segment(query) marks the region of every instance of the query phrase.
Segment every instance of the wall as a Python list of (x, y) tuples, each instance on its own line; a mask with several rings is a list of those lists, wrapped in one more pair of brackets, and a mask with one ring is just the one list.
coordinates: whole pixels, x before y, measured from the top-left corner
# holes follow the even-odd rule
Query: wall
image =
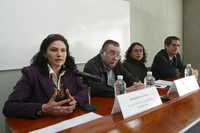
[(184, 40), (184, 47), (183, 49), (184, 53), (183, 58), (184, 56), (184, 61), (185, 63), (189, 63), (193, 65), (193, 66), (199, 70), (200, 70), (200, 63), (199, 56), (200, 56), (199, 52), (200, 48), (199, 41), (200, 29), (199, 31), (200, 25), (200, 19), (199, 15), (200, 7), (200, 1), (198, 0), (185, 0), (183, 1), (184, 3), (183, 9), (184, 15), (183, 14), (184, 20), (183, 18), (184, 26), (183, 24), (184, 34), (183, 36)]
[(1, 108), (0, 113), (0, 132), (2, 133), (6, 132), (4, 120), (4, 115), (3, 117), (2, 111), (3, 105), (9, 94), (11, 93), (12, 89), (16, 82), (19, 78), (21, 74), (20, 74), (19, 70), (13, 70), (11, 71), (6, 71), (0, 72), (0, 86), (1, 84), (0, 93), (0, 110)]
[(149, 67), (152, 63), (152, 61), (154, 56), (160, 49), (164, 47), (164, 43), (163, 43), (166, 36), (173, 35), (177, 36), (181, 38), (182, 38), (182, 0), (134, 0), (130, 0), (131, 6), (131, 42), (136, 41), (141, 42), (145, 46), (147, 53), (147, 64)]
[[(48, 34), (57, 33), (61, 34), (66, 37), (69, 43), (70, 47), (70, 51), (75, 58), (77, 63), (84, 63), (97, 53), (101, 47), (104, 41), (108, 39), (112, 39), (117, 41), (121, 44), (122, 51), (126, 50), (128, 46), (127, 46), (130, 42), (130, 27), (129, 2), (122, 0), (59, 0), (59, 2), (55, 0), (0, 0), (0, 37), (1, 35), (0, 44), (0, 53), (7, 56), (0, 56), (0, 70), (19, 69), (23, 66), (28, 65), (31, 57), (37, 52), (41, 42)], [(6, 54), (11, 53), (13, 54)]]

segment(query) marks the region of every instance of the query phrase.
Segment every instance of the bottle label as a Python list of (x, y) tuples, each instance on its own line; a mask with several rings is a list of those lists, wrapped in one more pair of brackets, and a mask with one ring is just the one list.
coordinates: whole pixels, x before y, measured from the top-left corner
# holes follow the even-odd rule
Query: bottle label
[(124, 94), (125, 92), (125, 88), (124, 83), (118, 84), (120, 85), (119, 89), (120, 87), (120, 94)]
[(120, 82), (122, 81), (116, 81), (115, 86), (114, 84), (115, 94), (116, 95), (124, 94), (126, 90), (126, 85), (124, 81)]
[(145, 86), (148, 87), (153, 86), (155, 83), (154, 84), (155, 80), (153, 77), (148, 77), (146, 78), (145, 79)]

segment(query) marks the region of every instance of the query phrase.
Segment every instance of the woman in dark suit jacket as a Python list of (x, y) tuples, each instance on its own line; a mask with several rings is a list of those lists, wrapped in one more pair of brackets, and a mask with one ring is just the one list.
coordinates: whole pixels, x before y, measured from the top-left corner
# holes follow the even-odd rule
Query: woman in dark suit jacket
[(126, 56), (125, 56), (126, 58), (123, 63), (123, 65), (134, 77), (138, 77), (141, 82), (143, 82), (143, 81), (145, 77), (147, 72), (147, 68), (144, 63), (146, 62), (146, 53), (144, 47), (141, 43), (137, 42), (132, 43), (131, 45), (126, 52)]
[(64, 115), (73, 112), (77, 105), (81, 105), (88, 101), (87, 90), (87, 86), (82, 83), (81, 79), (77, 76), (76, 71), (76, 66), (73, 57), (70, 56), (69, 50), (69, 46), (67, 41), (62, 35), (56, 34), (51, 34), (44, 39), (40, 47), (39, 51), (32, 59), (31, 65), (22, 69), (22, 77), (17, 83), (8, 99), (5, 103), (3, 110), (4, 115), (10, 117), (15, 117), (36, 118), (40, 117), (44, 115), (52, 115), (56, 116), (59, 115)]

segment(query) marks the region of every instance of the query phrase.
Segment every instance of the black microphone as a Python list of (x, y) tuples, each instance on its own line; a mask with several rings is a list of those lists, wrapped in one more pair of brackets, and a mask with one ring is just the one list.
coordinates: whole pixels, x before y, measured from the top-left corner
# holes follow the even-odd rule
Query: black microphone
[[(77, 70), (75, 70), (75, 74), (77, 74), (77, 75), (82, 77), (85, 78), (87, 83), (86, 84), (90, 82), (91, 80), (99, 82), (102, 82), (102, 78), (98, 77), (100, 76), (93, 75), (89, 73), (83, 72), (81, 72)], [(90, 99), (91, 95), (90, 92), (91, 94), (90, 89), (92, 88), (88, 87), (88, 95), (89, 103), (88, 104), (80, 105), (80, 108), (85, 111), (92, 112), (90, 111), (95, 111), (96, 110), (96, 106), (92, 104), (91, 103)]]
[(88, 73), (85, 72), (75, 71), (77, 75), (78, 75), (84, 78), (93, 80), (101, 82), (102, 80), (102, 78), (98, 76)]

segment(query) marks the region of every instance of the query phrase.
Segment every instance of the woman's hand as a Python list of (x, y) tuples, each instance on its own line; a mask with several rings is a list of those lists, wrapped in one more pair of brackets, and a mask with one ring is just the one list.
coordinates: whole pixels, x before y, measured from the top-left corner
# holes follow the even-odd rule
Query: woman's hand
[(72, 113), (76, 106), (76, 101), (71, 95), (68, 90), (69, 89), (66, 89), (66, 93), (67, 93), (69, 97), (68, 99), (62, 100), (58, 102), (55, 101), (56, 95), (57, 95), (57, 91), (56, 90), (50, 99), (47, 103), (42, 105), (42, 112), (45, 114), (52, 115), (56, 116), (63, 115), (70, 113)]
[(68, 89), (66, 89), (66, 94), (67, 94), (69, 98), (67, 99), (68, 101), (68, 105), (72, 107), (73, 111), (75, 109), (77, 102), (74, 98), (70, 93)]

